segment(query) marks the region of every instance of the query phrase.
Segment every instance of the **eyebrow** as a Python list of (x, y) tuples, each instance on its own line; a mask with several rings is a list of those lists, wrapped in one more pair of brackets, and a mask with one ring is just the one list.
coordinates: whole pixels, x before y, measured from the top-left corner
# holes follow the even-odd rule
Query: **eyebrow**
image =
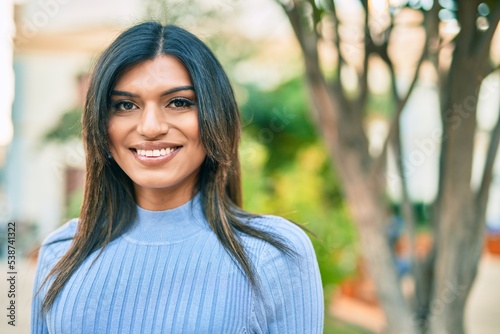
[[(194, 87), (189, 85), (185, 86), (183, 86), (175, 87), (171, 89), (164, 91), (161, 95), (161, 96), (165, 96), (179, 91), (190, 90), (194, 91)], [(111, 95), (123, 96), (136, 98), (140, 97), (138, 95), (124, 91), (115, 90), (111, 90)]]

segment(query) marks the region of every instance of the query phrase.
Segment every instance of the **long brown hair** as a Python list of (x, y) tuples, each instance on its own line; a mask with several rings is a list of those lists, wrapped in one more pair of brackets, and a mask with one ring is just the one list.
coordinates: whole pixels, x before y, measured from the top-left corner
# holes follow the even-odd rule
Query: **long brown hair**
[(50, 277), (55, 277), (43, 301), (42, 310), (47, 310), (70, 277), (91, 253), (100, 250), (99, 256), (104, 248), (127, 229), (136, 216), (136, 208), (133, 184), (131, 180), (110, 156), (108, 132), (108, 110), (110, 93), (121, 73), (135, 64), (152, 59), (162, 54), (174, 56), (182, 62), (190, 74), (197, 97), (201, 139), (207, 154), (201, 169), (198, 182), (205, 215), (214, 233), (239, 267), (247, 276), (252, 286), (258, 288), (258, 279), (244, 249), (237, 236), (239, 232), (264, 240), (290, 255), (295, 254), (279, 236), (255, 228), (245, 223), (245, 218), (255, 217), (241, 209), (242, 201), (238, 149), (241, 127), (238, 110), (231, 85), (221, 65), (206, 45), (195, 36), (180, 27), (170, 25), (164, 26), (155, 22), (147, 22), (135, 26), (125, 31), (108, 47), (97, 61), (92, 77), (82, 118), (83, 138), (86, 157), (86, 167), (84, 196), (77, 230), (70, 248), (49, 273), (42, 284), (46, 284)]

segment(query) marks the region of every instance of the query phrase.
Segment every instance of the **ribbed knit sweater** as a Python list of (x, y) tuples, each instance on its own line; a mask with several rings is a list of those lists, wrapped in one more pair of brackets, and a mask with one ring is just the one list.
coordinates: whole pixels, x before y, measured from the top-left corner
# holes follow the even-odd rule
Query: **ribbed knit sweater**
[[(310, 240), (302, 230), (285, 219), (269, 216), (249, 219), (248, 224), (280, 236), (300, 255), (294, 258), (285, 254), (266, 242), (246, 235), (239, 237), (256, 271), (260, 284), (261, 294), (252, 288), (246, 276), (225, 250), (209, 226), (202, 209), (200, 195), (196, 195), (191, 201), (175, 209), (163, 211), (150, 211), (137, 207), (138, 215), (129, 230), (106, 246), (93, 265), (98, 251), (91, 254), (68, 280), (47, 313), (40, 315), (41, 303), (48, 289), (48, 283), (33, 298), (31, 333), (120, 333), (305, 333), (309, 334), (322, 333), (324, 308), (321, 280), (315, 255)], [(46, 275), (68, 249), (79, 221), (71, 220), (46, 238), (40, 252), (34, 288), (35, 293)]]

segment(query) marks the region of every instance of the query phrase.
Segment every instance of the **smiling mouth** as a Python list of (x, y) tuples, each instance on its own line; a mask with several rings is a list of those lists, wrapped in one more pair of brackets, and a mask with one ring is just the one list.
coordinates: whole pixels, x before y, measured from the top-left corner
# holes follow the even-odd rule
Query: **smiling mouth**
[(174, 147), (170, 147), (162, 149), (149, 150), (137, 149), (131, 149), (134, 151), (141, 157), (160, 157), (168, 155), (182, 147), (180, 146), (176, 146)]

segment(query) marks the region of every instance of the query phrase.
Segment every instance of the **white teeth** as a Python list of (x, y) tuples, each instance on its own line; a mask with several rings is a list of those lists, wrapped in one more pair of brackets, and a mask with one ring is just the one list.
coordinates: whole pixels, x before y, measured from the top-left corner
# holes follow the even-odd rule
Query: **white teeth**
[(136, 150), (138, 155), (149, 157), (155, 157), (164, 156), (169, 154), (171, 153), (176, 149), (173, 147), (169, 147), (171, 148), (167, 148), (159, 150), (160, 149), (152, 150), (139, 150), (141, 149)]

